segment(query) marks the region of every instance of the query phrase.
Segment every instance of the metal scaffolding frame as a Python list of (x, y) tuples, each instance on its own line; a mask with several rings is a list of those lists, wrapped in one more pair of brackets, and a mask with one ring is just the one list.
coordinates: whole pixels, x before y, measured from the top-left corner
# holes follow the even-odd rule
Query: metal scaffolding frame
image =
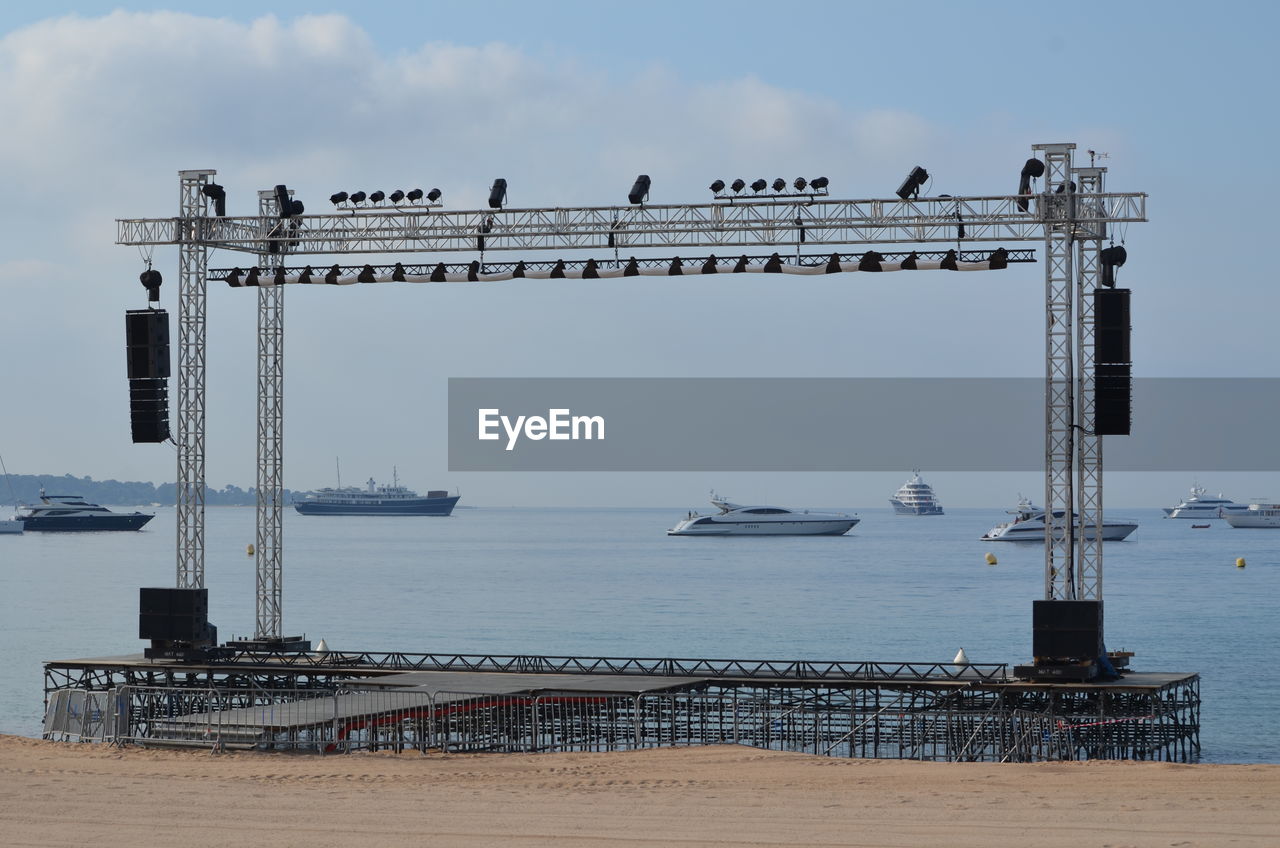
[[(214, 170), (181, 171), (181, 205), (178, 218), (118, 220), (118, 244), (145, 246), (176, 244), (179, 249), (178, 532), (177, 587), (198, 588), (204, 586), (205, 305), (208, 249), (222, 249), (258, 254), (260, 264), (280, 266), (287, 256), (479, 252), (482, 263), (485, 251), (609, 249), (615, 262), (621, 249), (816, 246), (1044, 241), (1046, 269), (1045, 599), (1101, 599), (1102, 541), (1078, 544), (1076, 515), (1096, 527), (1102, 520), (1102, 442), (1092, 434), (1093, 384), (1090, 285), (1096, 282), (1099, 250), (1108, 224), (1146, 221), (1146, 194), (1103, 192), (1101, 168), (1073, 168), (1073, 144), (1041, 144), (1047, 172), (1043, 192), (1030, 195), (903, 199), (834, 200), (824, 197), (744, 197), (699, 204), (447, 211), (434, 208), (360, 207), (323, 214), (280, 217), (268, 192), (262, 192), (258, 217), (210, 217), (201, 189), (211, 182)], [(258, 638), (281, 637), (281, 536), (283, 348), (283, 302), (279, 286), (259, 289), (258, 524)]]

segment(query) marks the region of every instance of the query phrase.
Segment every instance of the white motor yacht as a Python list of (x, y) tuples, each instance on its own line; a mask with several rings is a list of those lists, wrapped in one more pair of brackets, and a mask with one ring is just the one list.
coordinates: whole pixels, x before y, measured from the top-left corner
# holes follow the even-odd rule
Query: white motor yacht
[(895, 494), (890, 500), (896, 514), (917, 515), (943, 515), (943, 509), (937, 501), (931, 486), (922, 480), (919, 469), (915, 469), (912, 476)]
[(855, 515), (794, 510), (773, 506), (745, 506), (732, 503), (712, 493), (711, 502), (721, 510), (717, 515), (704, 516), (694, 511), (668, 531), (668, 535), (691, 536), (765, 535), (843, 535), (861, 520)]
[(1216, 497), (1206, 495), (1206, 489), (1194, 484), (1190, 490), (1190, 495), (1174, 508), (1164, 508), (1165, 517), (1180, 519), (1204, 519), (1225, 518), (1228, 513), (1245, 511), (1249, 509), (1248, 505), (1235, 503), (1220, 494)]
[(1222, 518), (1231, 526), (1235, 528), (1280, 528), (1280, 504), (1270, 503), (1253, 503), (1242, 509), (1223, 513)]
[[(1045, 510), (1033, 505), (1027, 498), (1022, 498), (1016, 508), (1007, 512), (1015, 516), (1013, 521), (997, 524), (980, 538), (984, 541), (1016, 541), (1045, 542)], [(1104, 517), (1102, 528), (1102, 541), (1119, 541), (1128, 537), (1138, 526), (1135, 521), (1109, 520)], [(1085, 539), (1091, 541), (1095, 538), (1095, 529), (1090, 526), (1083, 529)], [(1065, 514), (1065, 510), (1057, 510), (1053, 515), (1060, 520)], [(1060, 539), (1063, 528), (1057, 527), (1055, 531), (1055, 537)]]

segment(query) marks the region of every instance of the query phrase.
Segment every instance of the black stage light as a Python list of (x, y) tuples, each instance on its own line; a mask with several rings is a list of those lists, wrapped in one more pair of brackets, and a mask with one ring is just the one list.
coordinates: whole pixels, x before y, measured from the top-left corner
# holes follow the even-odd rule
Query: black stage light
[(296, 199), (290, 201), (288, 208), (288, 216), (300, 216), (304, 213), (305, 209), (303, 202)]
[(718, 194), (724, 190), (726, 184), (723, 180), (717, 179), (711, 184), (709, 188), (713, 193)]
[(803, 192), (806, 188), (808, 184), (805, 178), (801, 177), (797, 177), (793, 183), (794, 189), (798, 192)]
[[(426, 195), (428, 201), (433, 203), (439, 200), (442, 195), (441, 189), (433, 188)], [(418, 189), (419, 197), (421, 197), (421, 191)]]
[(758, 179), (750, 184), (751, 189), (757, 193), (764, 190), (767, 186), (767, 182), (763, 179)]
[(739, 178), (733, 181), (730, 187), (736, 193), (740, 193), (745, 187), (745, 181)]
[(500, 209), (504, 205), (507, 188), (507, 181), (503, 178), (496, 178), (492, 186), (488, 200), (489, 207), (495, 209)]
[(829, 181), (827, 177), (818, 177), (810, 181), (810, 187), (816, 190), (823, 190), (827, 188)]
[(1122, 246), (1117, 245), (1102, 249), (1099, 253), (1099, 259), (1101, 266), (1101, 285), (1114, 289), (1115, 283), (1115, 269), (1123, 265), (1127, 259), (1127, 250)]
[(777, 178), (772, 182), (772, 187), (775, 192), (779, 192), (783, 191), (786, 187), (786, 182), (781, 178)]
[(358, 191), (351, 194), (349, 197), (350, 202), (354, 204), (362, 203), (366, 198), (366, 193), (362, 191)]
[(226, 194), (225, 190), (222, 186), (215, 183), (209, 183), (202, 186), (201, 190), (202, 194), (214, 201), (215, 215), (219, 217), (225, 216), (226, 209), (225, 204), (226, 198)]
[(929, 178), (928, 172), (921, 166), (916, 166), (910, 173), (899, 188), (896, 193), (901, 199), (905, 200), (911, 197), (918, 197), (920, 189)]
[(408, 192), (406, 196), (409, 201), (416, 202), (420, 200), (423, 196), (423, 191), (420, 189), (413, 189)]
[[(1045, 172), (1045, 166), (1043, 162), (1033, 157), (1028, 159), (1021, 170), (1018, 194), (1024, 196), (1031, 194), (1031, 179), (1041, 177)], [(1025, 197), (1020, 197), (1016, 202), (1017, 209), (1024, 212), (1028, 211), (1029, 203)]]
[(371, 193), (369, 197), (370, 202), (375, 203), (380, 203), (387, 197), (383, 191), (378, 190)]
[(339, 192), (331, 195), (330, 200), (335, 206), (348, 200), (348, 194), (345, 192)]
[(633, 204), (641, 204), (648, 198), (651, 182), (649, 175), (641, 174), (636, 179), (628, 195), (629, 202)]
[(163, 281), (160, 272), (149, 268), (141, 273), (139, 279), (143, 286), (147, 289), (148, 295), (148, 303), (159, 302), (159, 288)]
[(390, 200), (394, 203), (400, 203), (404, 198), (406, 194), (402, 191), (397, 189), (391, 193)]

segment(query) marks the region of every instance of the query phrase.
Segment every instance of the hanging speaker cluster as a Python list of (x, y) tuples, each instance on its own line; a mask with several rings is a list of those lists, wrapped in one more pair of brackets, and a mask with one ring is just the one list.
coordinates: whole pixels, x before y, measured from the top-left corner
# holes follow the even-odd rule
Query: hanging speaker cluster
[(1095, 378), (1094, 431), (1096, 435), (1129, 435), (1131, 430), (1132, 406), (1132, 385), (1130, 289), (1099, 288), (1094, 290), (1094, 344)]
[(126, 311), (126, 341), (127, 375), (129, 383), (131, 434), (133, 443), (156, 443), (165, 441), (170, 437), (167, 386), (167, 380), (170, 375), (169, 324), (167, 311), (159, 309)]

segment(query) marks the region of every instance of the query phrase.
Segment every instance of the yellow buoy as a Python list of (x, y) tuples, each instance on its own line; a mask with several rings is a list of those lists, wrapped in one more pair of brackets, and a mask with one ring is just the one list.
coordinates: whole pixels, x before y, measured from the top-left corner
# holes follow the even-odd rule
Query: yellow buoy
[(998, 561), (996, 556), (992, 553), (988, 552), (985, 556), (985, 562), (989, 565), (996, 565)]
[(251, 556), (255, 554), (255, 548), (252, 543), (246, 546), (246, 551), (247, 555)]
[(1246, 560), (1242, 557), (1238, 557), (1235, 562), (1237, 568), (1242, 568), (1246, 567)]

